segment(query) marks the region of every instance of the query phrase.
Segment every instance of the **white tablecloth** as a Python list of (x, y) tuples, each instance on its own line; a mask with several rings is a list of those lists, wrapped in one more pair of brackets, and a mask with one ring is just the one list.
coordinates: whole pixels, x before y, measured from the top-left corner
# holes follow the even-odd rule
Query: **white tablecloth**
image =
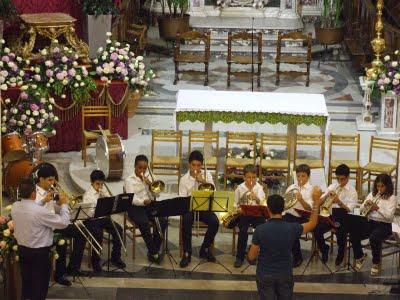
[(320, 94), (279, 93), (257, 92), (227, 91), (184, 90), (179, 90), (176, 95), (177, 99), (176, 113), (193, 111), (214, 112), (241, 112), (277, 113), (294, 115), (313, 116), (321, 116), (328, 117), (328, 113), (324, 96)]

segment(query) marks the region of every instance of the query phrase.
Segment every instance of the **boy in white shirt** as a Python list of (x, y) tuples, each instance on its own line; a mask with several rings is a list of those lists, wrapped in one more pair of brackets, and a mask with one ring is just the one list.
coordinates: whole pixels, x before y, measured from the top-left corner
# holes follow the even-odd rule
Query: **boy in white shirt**
[[(179, 196), (184, 197), (190, 196), (193, 190), (197, 190), (199, 185), (203, 183), (210, 183), (214, 185), (211, 173), (203, 174), (202, 167), (204, 159), (202, 153), (196, 150), (190, 153), (189, 158), (189, 171), (181, 177), (179, 184)], [(210, 211), (201, 211), (197, 212), (200, 220), (208, 225), (207, 231), (205, 235), (203, 243), (200, 249), (199, 256), (211, 262), (215, 262), (216, 260), (211, 251), (211, 246), (218, 231), (219, 221), (215, 213)], [(192, 250), (192, 228), (194, 217), (194, 212), (189, 212), (182, 216), (182, 234), (184, 254), (180, 263), (180, 267), (184, 268), (190, 263)]]
[[(241, 212), (240, 205), (260, 205), (261, 201), (265, 200), (265, 193), (262, 185), (257, 182), (257, 171), (254, 165), (247, 165), (243, 168), (244, 182), (237, 186), (235, 193), (235, 200), (234, 205), (235, 209)], [(248, 237), (248, 229), (251, 225), (254, 229), (259, 225), (265, 223), (265, 217), (261, 216), (248, 216), (241, 214), (238, 218), (238, 225), (239, 229), (237, 251), (234, 267), (239, 269), (242, 265), (245, 257)]]
[(372, 254), (372, 262), (371, 275), (375, 276), (379, 274), (379, 265), (381, 261), (380, 253), (381, 255), (382, 242), (392, 234), (392, 224), (397, 204), (397, 198), (393, 195), (394, 191), (392, 180), (390, 176), (386, 174), (380, 174), (375, 179), (372, 192), (367, 197), (360, 209), (362, 212), (365, 206), (371, 206), (371, 210), (363, 224), (350, 228), (350, 237), (356, 262), (355, 266), (357, 270), (360, 270), (365, 262), (366, 256), (363, 252), (361, 245), (361, 241), (367, 238), (369, 238)]
[[(337, 183), (332, 183), (327, 189), (320, 199), (324, 201), (322, 207), (326, 204), (326, 201), (330, 201), (330, 197), (333, 197), (333, 203), (330, 209), (330, 213), (334, 221), (340, 224), (336, 231), (338, 250), (337, 256), (335, 260), (335, 265), (338, 266), (342, 263), (344, 257), (346, 240), (348, 232), (348, 226), (346, 222), (346, 217), (347, 213), (352, 212), (358, 201), (358, 194), (354, 187), (349, 184), (350, 169), (347, 165), (341, 164), (336, 168), (335, 172)], [(329, 246), (325, 243), (324, 234), (332, 228), (328, 223), (319, 222), (314, 230), (314, 236), (322, 255), (322, 260), (325, 264), (328, 260)]]
[[(148, 257), (149, 261), (154, 262), (158, 264), (162, 262), (163, 257), (162, 253), (159, 253), (162, 243), (162, 239), (158, 231), (156, 229), (152, 235), (151, 230), (150, 221), (154, 221), (154, 217), (152, 215), (152, 210), (149, 205), (155, 200), (155, 196), (150, 191), (151, 180), (146, 174), (148, 170), (148, 158), (144, 155), (137, 155), (134, 164), (134, 171), (131, 176), (127, 177), (124, 182), (124, 191), (127, 193), (134, 193), (133, 206), (128, 211), (128, 216), (136, 225), (139, 229), (148, 250)], [(167, 222), (166, 218), (158, 217), (162, 233), (165, 237), (165, 230), (167, 226)]]
[[(291, 223), (297, 223), (301, 224), (307, 222), (307, 218), (300, 216), (296, 209), (311, 211), (313, 203), (312, 196), (312, 192), (313, 186), (309, 183), (310, 171), (310, 167), (305, 164), (301, 164), (296, 167), (296, 172), (297, 184), (293, 184), (287, 188), (286, 193), (293, 188), (297, 188), (301, 191), (297, 195), (297, 203), (293, 207), (286, 211), (282, 219)], [(293, 267), (295, 268), (301, 265), (303, 261), (300, 244), (300, 240), (296, 239), (293, 245), (292, 251), (293, 261)]]
[[(97, 219), (90, 219), (85, 222), (85, 225), (92, 230), (96, 239), (101, 246), (103, 238), (103, 229), (107, 230), (112, 235), (112, 249), (110, 262), (119, 269), (123, 269), (127, 266), (121, 259), (121, 242), (118, 233), (122, 238), (123, 232), (122, 228), (118, 223), (114, 222), (114, 227), (109, 218), (101, 218)], [(104, 185), (105, 179), (105, 174), (100, 170), (94, 170), (90, 175), (91, 187), (83, 194), (83, 203), (92, 203), (93, 207), (89, 210), (89, 216), (93, 217), (98, 198), (111, 197)], [(100, 261), (100, 256), (93, 250), (91, 260), (93, 270), (97, 273), (102, 272)]]

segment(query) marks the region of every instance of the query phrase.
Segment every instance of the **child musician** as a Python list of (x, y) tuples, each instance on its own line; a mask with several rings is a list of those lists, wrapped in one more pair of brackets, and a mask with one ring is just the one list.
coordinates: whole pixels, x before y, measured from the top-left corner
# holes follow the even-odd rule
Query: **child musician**
[[(154, 230), (154, 234), (151, 234), (151, 230), (150, 221), (154, 221), (154, 216), (152, 216), (152, 211), (150, 205), (155, 199), (155, 195), (150, 191), (151, 179), (146, 174), (148, 170), (148, 158), (144, 155), (137, 155), (134, 164), (134, 171), (131, 176), (126, 178), (124, 184), (124, 191), (127, 193), (134, 193), (133, 206), (128, 211), (128, 216), (136, 225), (139, 229), (148, 250), (148, 261), (160, 264), (164, 256), (159, 252), (163, 241), (158, 230)], [(167, 223), (166, 218), (158, 217), (162, 233), (164, 236)]]
[[(333, 203), (330, 208), (330, 212), (334, 221), (339, 223), (340, 225), (336, 230), (338, 248), (338, 252), (335, 261), (335, 265), (339, 267), (343, 261), (345, 250), (346, 239), (348, 232), (348, 225), (345, 217), (348, 212), (352, 212), (358, 201), (358, 194), (354, 187), (349, 184), (350, 169), (347, 165), (341, 164), (336, 168), (335, 172), (337, 183), (333, 183), (327, 188), (326, 192), (322, 195), (321, 200), (326, 202), (323, 202), (322, 207), (326, 204), (328, 205), (326, 201), (331, 201), (331, 197), (333, 197)], [(324, 234), (331, 229), (331, 224), (319, 222), (314, 230), (314, 236), (322, 255), (322, 260), (325, 264), (328, 259), (329, 246), (325, 244)]]
[[(201, 171), (204, 159), (202, 153), (196, 150), (190, 153), (189, 158), (189, 171), (181, 177), (179, 184), (179, 196), (184, 197), (190, 196), (192, 191), (198, 189), (199, 184), (204, 183), (210, 183), (215, 186), (210, 171), (205, 174), (202, 170)], [(199, 219), (208, 225), (207, 231), (205, 235), (204, 240), (201, 246), (199, 254), (200, 258), (206, 259), (211, 262), (216, 262), (215, 258), (212, 253), (211, 246), (217, 233), (219, 225), (219, 221), (215, 213), (210, 211), (198, 211)], [(184, 253), (180, 265), (181, 268), (187, 267), (191, 260), (192, 248), (192, 228), (194, 216), (194, 212), (189, 212), (182, 216), (182, 231), (183, 247)]]
[[(244, 178), (244, 182), (237, 187), (235, 191), (235, 199), (234, 206), (240, 213), (241, 211), (240, 205), (246, 204), (251, 205), (260, 205), (261, 201), (265, 199), (265, 194), (262, 185), (257, 182), (257, 173), (256, 168), (252, 165), (247, 165), (243, 168)], [(242, 266), (245, 255), (248, 237), (248, 230), (249, 226), (253, 226), (255, 228), (259, 225), (265, 223), (265, 216), (249, 216), (241, 214), (239, 217), (238, 222), (239, 232), (236, 259), (233, 267), (238, 268)]]
[(366, 207), (371, 207), (370, 213), (367, 216), (368, 219), (363, 226), (352, 226), (350, 230), (350, 239), (353, 247), (354, 255), (356, 262), (355, 266), (357, 270), (360, 270), (365, 262), (366, 256), (363, 252), (361, 245), (361, 241), (369, 237), (372, 253), (372, 261), (371, 276), (375, 276), (379, 274), (379, 266), (381, 259), (380, 255), (382, 244), (382, 242), (392, 234), (392, 224), (397, 204), (396, 198), (393, 194), (393, 184), (390, 176), (386, 174), (380, 174), (375, 179), (372, 192), (367, 197), (360, 209), (361, 213)]
[[(295, 188), (299, 189), (300, 193), (297, 193), (297, 202), (292, 208), (288, 209), (283, 217), (284, 220), (291, 223), (297, 223), (301, 224), (307, 222), (307, 218), (301, 216), (295, 209), (307, 210), (310, 211), (312, 207), (313, 202), (312, 197), (312, 192), (313, 186), (309, 183), (310, 171), (310, 167), (305, 164), (301, 164), (296, 167), (296, 172), (297, 184), (293, 184), (287, 188), (286, 193), (292, 189)], [(293, 245), (292, 251), (293, 261), (293, 267), (295, 268), (301, 265), (303, 261), (300, 244), (300, 240), (296, 239)]]
[[(121, 247), (122, 247), (120, 239), (123, 233), (122, 227), (117, 223), (115, 221), (113, 226), (111, 219), (107, 218), (100, 218), (98, 219), (90, 219), (85, 222), (85, 225), (93, 230), (95, 238), (101, 246), (102, 242), (103, 236), (103, 230), (105, 229), (111, 233), (113, 246), (112, 249), (110, 262), (118, 268), (123, 269), (127, 266), (121, 259)], [(105, 179), (105, 174), (100, 170), (94, 170), (90, 175), (91, 187), (83, 194), (83, 203), (92, 203), (93, 205), (88, 214), (89, 216), (93, 218), (98, 199), (104, 197), (111, 197), (104, 185)], [(102, 270), (100, 263), (100, 256), (93, 250), (91, 259), (93, 270), (99, 274)]]

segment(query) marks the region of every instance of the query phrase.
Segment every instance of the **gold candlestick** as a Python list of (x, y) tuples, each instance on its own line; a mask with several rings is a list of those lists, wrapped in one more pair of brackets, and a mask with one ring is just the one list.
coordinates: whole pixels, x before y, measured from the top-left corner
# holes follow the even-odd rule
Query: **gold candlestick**
[(384, 0), (378, 0), (377, 3), (377, 17), (375, 26), (376, 34), (376, 38), (371, 41), (371, 44), (374, 52), (375, 58), (372, 62), (372, 68), (367, 70), (366, 72), (367, 74), (367, 78), (372, 78), (370, 77), (374, 74), (378, 74), (383, 64), (381, 58), (382, 53), (385, 49), (385, 40), (381, 37), (383, 28), (382, 16), (382, 12), (384, 4)]

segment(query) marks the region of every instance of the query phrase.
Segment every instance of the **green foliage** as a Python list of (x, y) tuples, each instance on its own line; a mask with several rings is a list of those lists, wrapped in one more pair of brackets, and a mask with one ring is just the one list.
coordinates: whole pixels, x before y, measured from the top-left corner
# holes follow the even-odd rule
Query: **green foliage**
[(189, 6), (188, 0), (160, 0), (162, 8), (162, 13), (164, 16), (168, 14), (166, 12), (164, 7), (168, 7), (169, 16), (170, 15), (174, 17), (179, 17), (177, 16), (183, 17), (185, 13)]
[(83, 12), (88, 15), (92, 15), (96, 16), (103, 15), (107, 15), (111, 14), (114, 15), (118, 14), (118, 10), (114, 2), (114, 0), (79, 0), (82, 6)]
[(324, 0), (323, 3), (323, 9), (321, 19), (321, 27), (324, 28), (335, 28), (339, 26), (341, 22), (341, 20), (340, 20), (343, 8), (343, 0)]
[(14, 16), (16, 15), (16, 9), (14, 4), (12, 0), (0, 0), (0, 19), (9, 19)]

